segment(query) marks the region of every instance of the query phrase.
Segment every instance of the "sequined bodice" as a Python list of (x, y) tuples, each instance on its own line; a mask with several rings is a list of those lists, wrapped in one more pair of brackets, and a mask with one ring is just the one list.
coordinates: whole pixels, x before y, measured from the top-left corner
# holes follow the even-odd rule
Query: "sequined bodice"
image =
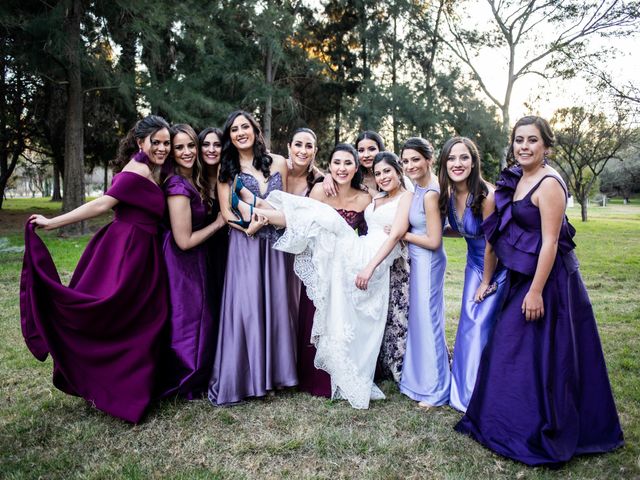
[(342, 209), (336, 209), (337, 212), (342, 216), (349, 226), (356, 230), (360, 236), (366, 234), (368, 229), (365, 217), (364, 211), (357, 212), (357, 211)]
[[(283, 190), (283, 184), (280, 172), (276, 172), (267, 179), (262, 178), (259, 180), (249, 173), (241, 172), (239, 175), (245, 187), (257, 196), (261, 198), (266, 198), (273, 190)], [(255, 236), (261, 238), (274, 242), (282, 235), (272, 226), (268, 226), (259, 230)], [(260, 181), (267, 182), (267, 189), (263, 195), (260, 190)]]

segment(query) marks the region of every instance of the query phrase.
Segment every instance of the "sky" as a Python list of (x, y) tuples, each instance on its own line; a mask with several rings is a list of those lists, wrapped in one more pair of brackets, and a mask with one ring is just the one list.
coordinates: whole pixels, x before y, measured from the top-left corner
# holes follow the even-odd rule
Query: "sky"
[[(555, 110), (559, 108), (578, 105), (589, 106), (595, 103), (603, 105), (603, 110), (607, 110), (603, 100), (607, 97), (599, 94), (592, 89), (593, 82), (581, 76), (567, 80), (555, 79), (547, 80), (537, 75), (528, 75), (518, 80), (515, 84), (511, 99), (510, 114), (512, 121), (524, 115), (535, 114), (550, 118)], [(605, 39), (597, 36), (588, 37), (592, 50), (602, 47), (614, 47), (616, 57), (611, 57), (600, 67), (609, 72), (619, 86), (632, 81), (636, 86), (640, 85), (640, 51), (638, 47), (638, 32), (634, 37)], [(478, 68), (488, 88), (498, 99), (502, 100), (505, 92), (507, 64), (505, 50), (493, 49), (485, 49), (479, 56)], [(474, 2), (467, 2), (470, 13), (468, 25), (488, 25), (492, 20), (485, 0), (478, 0)], [(523, 45), (518, 51), (522, 52), (532, 45)], [(522, 64), (516, 61), (516, 66)]]

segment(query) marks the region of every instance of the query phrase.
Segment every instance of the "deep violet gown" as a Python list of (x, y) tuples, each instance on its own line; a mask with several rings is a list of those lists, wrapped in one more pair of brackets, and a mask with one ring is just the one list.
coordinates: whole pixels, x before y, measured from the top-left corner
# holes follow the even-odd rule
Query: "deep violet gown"
[(484, 222), (483, 227), (499, 258), (509, 270), (506, 300), (491, 337), (483, 352), (475, 388), (465, 415), (455, 427), (497, 453), (529, 465), (558, 464), (569, 460), (575, 455), (610, 451), (623, 445), (623, 437), (612, 394), (592, 307), (579, 272), (572, 238), (576, 232), (565, 217), (560, 231), (557, 255), (542, 294), (545, 308), (543, 319), (526, 322), (521, 310), (523, 299), (529, 289), (535, 272), (542, 239), (540, 212), (530, 199), (540, 183), (533, 187), (522, 200), (513, 201), (513, 194), (523, 171), (518, 168), (503, 170), (496, 192), (496, 211)]
[(465, 412), (476, 381), (477, 371), (482, 352), (491, 334), (506, 291), (506, 269), (499, 262), (491, 281), (498, 284), (497, 291), (478, 303), (474, 301), (475, 293), (482, 281), (484, 270), (484, 253), (486, 243), (482, 229), (482, 217), (474, 215), (470, 205), (473, 201), (473, 197), (469, 196), (466, 207), (460, 217), (455, 207), (455, 196), (450, 197), (448, 220), (452, 229), (464, 237), (467, 244), (467, 253), (461, 310), (453, 354), (451, 376), (450, 405), (460, 411)]
[[(411, 263), (410, 273), (409, 312), (407, 343), (399, 388), (401, 392), (416, 401), (422, 401), (435, 406), (448, 404), (450, 385), (449, 355), (445, 340), (444, 280), (446, 265), (446, 255), (443, 244), (437, 250), (431, 250), (409, 243), (409, 252)], [(422, 187), (416, 185), (409, 213), (411, 233), (424, 234), (431, 228), (441, 229), (443, 225), (427, 225), (423, 198), (430, 189), (439, 193), (437, 185)]]
[[(236, 229), (230, 229), (228, 258), (214, 365), (207, 398), (215, 405), (227, 405), (239, 402), (247, 398), (265, 396), (269, 390), (297, 385), (296, 360), (296, 331), (297, 311), (289, 311), (289, 303), (285, 254), (272, 248), (272, 244), (279, 236), (273, 227), (262, 228), (252, 239)], [(282, 189), (281, 173), (277, 172), (268, 179), (268, 187), (264, 196), (260, 194), (258, 180), (246, 173), (239, 174), (243, 184), (254, 193), (264, 198), (272, 191)]]
[[(331, 397), (331, 378), (327, 372), (316, 368), (314, 364), (316, 349), (311, 340), (314, 314), (316, 310), (314, 305), (307, 295), (306, 288), (302, 284), (298, 321), (298, 367), (299, 389), (316, 396)], [(359, 235), (367, 235), (367, 226), (364, 215), (364, 211), (358, 212), (351, 210), (335, 209), (355, 231), (356, 229)]]
[(76, 268), (68, 287), (62, 285), (52, 259), (44, 243), (36, 234), (33, 226), (28, 224), (25, 231), (25, 251), (20, 296), (22, 330), (27, 345), (37, 360), (44, 361), (49, 353), (53, 360), (53, 382), (56, 387), (69, 394), (82, 397), (106, 413), (133, 423), (140, 421), (152, 397), (159, 353), (159, 339), (168, 317), (169, 309), (165, 267), (157, 234), (158, 223), (162, 220), (165, 205), (163, 191), (148, 179), (131, 172), (121, 172), (114, 177), (113, 186), (105, 193), (119, 201), (115, 208), (115, 220), (97, 232), (88, 244)]
[[(162, 236), (162, 246), (168, 274), (171, 311), (169, 326), (168, 350), (162, 354), (165, 367), (162, 372), (163, 396), (178, 394), (189, 399), (197, 398), (206, 392), (213, 362), (214, 346), (214, 325), (208, 298), (207, 257), (206, 245), (203, 243), (185, 251), (181, 250), (175, 242), (168, 219), (166, 228)], [(199, 193), (187, 179), (179, 175), (173, 175), (167, 179), (163, 186), (166, 197), (179, 195), (187, 197), (190, 203), (192, 230), (196, 231), (205, 226), (206, 216), (206, 207)]]

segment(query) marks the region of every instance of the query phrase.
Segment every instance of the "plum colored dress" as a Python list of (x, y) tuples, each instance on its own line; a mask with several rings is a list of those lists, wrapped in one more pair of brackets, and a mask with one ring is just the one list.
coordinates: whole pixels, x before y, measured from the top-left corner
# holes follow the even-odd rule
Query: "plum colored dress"
[(474, 302), (474, 295), (482, 280), (484, 269), (484, 252), (486, 243), (482, 229), (482, 218), (473, 214), (471, 207), (474, 198), (469, 196), (466, 207), (460, 218), (455, 208), (455, 197), (450, 197), (448, 220), (451, 228), (463, 236), (467, 244), (467, 255), (461, 309), (453, 355), (451, 375), (450, 405), (460, 411), (465, 412), (475, 384), (481, 354), (491, 334), (506, 291), (506, 269), (499, 263), (491, 281), (497, 283), (499, 289), (479, 303)]
[[(209, 400), (215, 405), (227, 405), (237, 403), (247, 398), (265, 396), (268, 391), (297, 385), (296, 360), (296, 331), (297, 311), (289, 311), (289, 293), (285, 254), (271, 248), (279, 235), (273, 227), (263, 228), (251, 238), (241, 231), (230, 229), (228, 259), (224, 286), (216, 352), (208, 393)], [(245, 173), (239, 174), (243, 184), (255, 194), (262, 197), (282, 188), (282, 177), (277, 171), (268, 180), (268, 186), (264, 196), (260, 194), (259, 182), (265, 182)]]
[[(214, 344), (214, 327), (208, 298), (207, 255), (206, 247), (204, 243), (184, 251), (176, 244), (169, 224), (163, 234), (163, 252), (168, 274), (171, 311), (169, 326), (169, 350), (163, 353), (163, 361), (166, 366), (161, 379), (165, 396), (178, 394), (189, 399), (199, 398), (206, 390), (213, 362)], [(206, 216), (206, 207), (195, 187), (185, 178), (179, 175), (173, 175), (166, 180), (164, 186), (165, 196), (186, 196), (190, 203), (192, 230), (196, 231), (205, 226)]]
[(114, 220), (97, 232), (88, 244), (75, 270), (68, 287), (62, 285), (52, 259), (44, 243), (36, 234), (32, 225), (27, 224), (25, 232), (25, 251), (20, 296), (22, 330), (27, 345), (37, 360), (44, 361), (49, 353), (53, 360), (53, 384), (63, 392), (81, 397), (110, 415), (135, 423), (140, 421), (153, 395), (159, 358), (160, 336), (168, 318), (169, 309), (165, 267), (157, 234), (158, 225), (162, 218), (165, 206), (163, 191), (148, 179), (132, 172), (121, 172), (114, 177), (113, 185), (105, 194), (118, 199)]
[[(303, 284), (301, 292), (298, 322), (299, 333), (298, 338), (298, 367), (299, 389), (316, 396), (331, 397), (331, 379), (328, 373), (315, 367), (314, 362), (316, 349), (311, 339), (314, 315), (316, 310), (314, 305), (307, 295), (306, 289)], [(367, 226), (364, 215), (364, 211), (358, 212), (352, 210), (336, 209), (342, 218), (360, 235), (367, 235)]]
[[(444, 293), (444, 277), (446, 265), (446, 256), (443, 245), (432, 251), (409, 242), (409, 252), (411, 264), (410, 272), (409, 313), (407, 342), (400, 384), (400, 391), (415, 401), (422, 401), (435, 406), (448, 404), (450, 385), (449, 355), (445, 340)], [(429, 191), (440, 192), (436, 184), (426, 187), (416, 186), (409, 214), (411, 233), (426, 234), (429, 228), (442, 228), (441, 225), (427, 225), (424, 204), (424, 196)]]
[(580, 275), (572, 238), (576, 232), (565, 217), (559, 235), (557, 255), (542, 294), (544, 303), (544, 316), (536, 321), (526, 321), (521, 310), (523, 299), (529, 290), (535, 272), (542, 240), (540, 211), (531, 200), (531, 196), (541, 183), (536, 184), (522, 200), (512, 201), (516, 186), (522, 175), (521, 168), (503, 170), (496, 192), (496, 211), (484, 222), (483, 227), (499, 258), (509, 270), (506, 299), (492, 335), (483, 352), (475, 388), (465, 415), (455, 427), (459, 432), (467, 433), (479, 442), (499, 454), (529, 465), (560, 464), (577, 455), (610, 451), (623, 445), (623, 437), (612, 394), (592, 307)]

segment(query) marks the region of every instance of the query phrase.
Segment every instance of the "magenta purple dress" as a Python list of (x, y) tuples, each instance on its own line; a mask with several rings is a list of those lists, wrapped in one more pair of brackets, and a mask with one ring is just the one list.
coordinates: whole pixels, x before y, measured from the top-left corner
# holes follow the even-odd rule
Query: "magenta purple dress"
[[(170, 221), (166, 220), (168, 224), (162, 236), (162, 247), (168, 275), (171, 310), (167, 350), (163, 354), (162, 390), (163, 396), (178, 395), (191, 399), (200, 397), (207, 389), (213, 361), (214, 345), (214, 326), (208, 298), (207, 253), (204, 243), (187, 250), (180, 249), (175, 242), (170, 226)], [(166, 197), (179, 195), (187, 197), (190, 203), (192, 230), (196, 231), (205, 226), (206, 216), (206, 207), (199, 193), (187, 179), (179, 175), (174, 175), (165, 180), (164, 189)]]
[[(328, 373), (322, 370), (315, 368), (314, 361), (316, 353), (316, 348), (311, 342), (311, 337), (315, 307), (307, 295), (306, 290), (303, 284), (300, 299), (298, 321), (298, 367), (299, 389), (315, 396), (331, 398), (331, 379)], [(367, 234), (367, 226), (363, 211), (359, 212), (342, 209), (335, 209), (353, 229), (361, 236)]]
[(148, 179), (131, 172), (121, 172), (114, 177), (113, 185), (105, 194), (117, 199), (114, 221), (97, 232), (88, 244), (75, 270), (68, 287), (62, 285), (52, 259), (44, 243), (36, 234), (32, 225), (27, 224), (25, 231), (25, 251), (20, 293), (22, 331), (28, 348), (38, 360), (44, 361), (49, 353), (53, 360), (53, 384), (63, 392), (81, 397), (110, 415), (135, 423), (140, 421), (153, 396), (159, 356), (160, 336), (169, 314), (165, 266), (157, 233), (158, 225), (162, 218), (165, 206), (163, 191)]
[(513, 201), (513, 194), (523, 172), (518, 167), (503, 171), (496, 190), (496, 211), (483, 224), (483, 228), (498, 257), (509, 270), (508, 274), (506, 299), (490, 339), (483, 352), (476, 383), (466, 414), (456, 426), (456, 430), (470, 435), (479, 442), (499, 454), (529, 465), (561, 464), (576, 455), (607, 452), (623, 445), (623, 436), (612, 394), (592, 307), (579, 271), (572, 238), (576, 232), (565, 217), (560, 231), (557, 255), (542, 294), (545, 309), (543, 318), (536, 321), (526, 321), (521, 310), (522, 302), (530, 287), (535, 272), (542, 240), (540, 211), (531, 201), (531, 196), (541, 183), (536, 184), (521, 201)]
[[(289, 311), (287, 268), (285, 254), (271, 247), (279, 235), (273, 227), (265, 227), (250, 239), (241, 231), (230, 229), (228, 259), (224, 286), (216, 352), (208, 393), (209, 400), (215, 405), (227, 405), (239, 402), (250, 397), (263, 397), (268, 391), (297, 385), (296, 360), (296, 331), (297, 311)], [(243, 184), (254, 193), (263, 198), (273, 191), (282, 189), (282, 178), (277, 171), (269, 178), (266, 193), (260, 196), (259, 182), (263, 182), (246, 173), (239, 174)]]

